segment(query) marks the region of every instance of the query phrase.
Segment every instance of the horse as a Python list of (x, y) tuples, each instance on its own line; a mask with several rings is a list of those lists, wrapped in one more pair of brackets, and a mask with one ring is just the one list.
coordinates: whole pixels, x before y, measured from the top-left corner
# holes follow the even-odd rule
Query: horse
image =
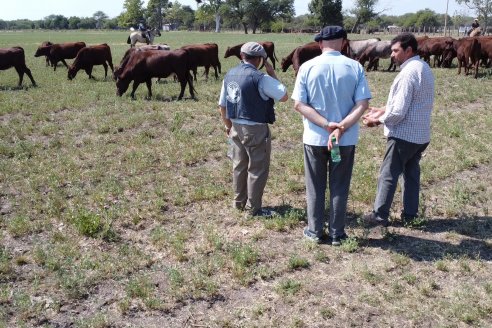
[(472, 37), (479, 36), (481, 35), (481, 31), (480, 27), (478, 27), (474, 29), (470, 32), (469, 36)]
[(147, 32), (149, 37), (149, 39), (148, 40), (142, 36), (142, 32), (143, 34), (145, 32), (138, 31), (132, 32), (129, 36), (126, 43), (130, 44), (130, 47), (134, 47), (137, 42), (149, 44), (152, 44), (155, 37), (156, 36), (161, 36), (159, 29), (155, 28), (153, 29), (152, 29)]

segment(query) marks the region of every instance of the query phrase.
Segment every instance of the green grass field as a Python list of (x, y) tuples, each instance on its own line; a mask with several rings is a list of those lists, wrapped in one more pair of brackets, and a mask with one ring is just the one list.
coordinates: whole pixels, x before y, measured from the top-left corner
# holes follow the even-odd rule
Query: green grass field
[[(348, 225), (349, 241), (338, 248), (312, 244), (301, 238), (306, 219), (302, 147), (302, 120), (290, 101), (276, 105), (277, 121), (272, 127), (273, 140), (272, 165), (263, 204), (274, 207), (282, 214), (270, 219), (251, 219), (231, 208), (231, 163), (226, 156), (227, 144), (217, 106), (223, 74), (237, 63), (237, 58), (221, 58), (222, 73), (218, 81), (198, 76), (196, 101), (190, 99), (187, 88), (184, 101), (175, 101), (180, 87), (172, 81), (153, 83), (153, 99), (146, 100), (146, 85), (140, 85), (133, 101), (128, 93), (117, 98), (115, 84), (100, 65), (94, 68), (92, 80), (82, 71), (70, 82), (65, 67), (48, 68), (43, 59), (33, 57), (38, 45), (47, 40), (54, 42), (83, 41), (89, 44), (109, 43), (116, 66), (127, 49), (127, 32), (93, 31), (35, 31), (1, 32), (0, 48), (19, 45), (25, 49), (27, 63), (39, 87), (33, 88), (25, 75), (22, 89), (17, 87), (18, 76), (13, 68), (0, 73), (0, 327), (377, 327), (483, 327), (492, 325), (492, 145), (492, 72), (481, 67), (478, 79), (457, 74), (457, 69), (434, 69), (436, 88), (432, 141), (423, 159), (421, 217), (410, 226), (395, 225), (386, 231), (364, 229), (359, 223), (359, 217), (370, 209), (375, 196), (376, 180), (386, 143), (381, 128), (362, 128), (350, 193)], [(216, 42), (222, 57), (227, 47), (250, 40), (275, 42), (278, 78), (292, 91), (295, 78), (291, 67), (285, 74), (279, 70), (280, 62), (293, 48), (312, 40), (312, 35), (169, 32), (156, 39), (156, 43), (167, 43), (174, 49), (187, 44)], [(383, 105), (396, 73), (380, 71), (367, 73), (374, 106)], [(395, 220), (401, 208), (398, 194), (394, 206)]]

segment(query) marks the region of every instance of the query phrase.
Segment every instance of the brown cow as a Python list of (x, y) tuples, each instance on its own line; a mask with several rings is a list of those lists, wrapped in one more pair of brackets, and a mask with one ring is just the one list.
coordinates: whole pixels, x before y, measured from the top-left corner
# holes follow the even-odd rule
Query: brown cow
[(115, 66), (113, 73), (113, 80), (117, 80), (118, 75), (122, 72), (122, 65), (125, 60), (134, 52), (136, 51), (157, 50), (167, 51), (171, 49), (170, 48), (167, 44), (157, 44), (155, 45), (145, 45), (137, 47), (132, 47), (127, 50), (123, 56), (120, 62), (119, 66)]
[(46, 66), (51, 66), (51, 63), (49, 58), (49, 54), (51, 47), (52, 44), (53, 46), (53, 43), (49, 41), (44, 41), (38, 48), (34, 56), (36, 57), (45, 56)]
[(482, 65), (483, 65), (488, 68), (491, 66), (492, 60), (492, 37), (490, 36), (481, 36), (477, 38), (480, 44), (481, 48), (481, 59)]
[(18, 74), (19, 78), (18, 86), (22, 85), (24, 73), (29, 77), (33, 85), (33, 86), (37, 86), (30, 71), (25, 62), (25, 55), (23, 47), (13, 47), (11, 48), (0, 48), (0, 70), (5, 70), (9, 68), (14, 67)]
[(221, 74), (221, 64), (218, 57), (218, 45), (214, 43), (208, 43), (202, 44), (187, 45), (180, 48), (187, 50), (189, 58), (190, 69), (193, 71), (194, 76), (194, 80), (197, 81), (197, 67), (201, 66), (205, 66), (205, 71), (206, 79), (208, 79), (209, 69), (211, 65), (214, 69), (215, 73), (215, 78), (218, 79), (218, 75), (217, 71)]
[(68, 79), (71, 80), (76, 76), (78, 71), (82, 69), (85, 70), (89, 77), (89, 79), (94, 79), (92, 72), (93, 66), (98, 65), (103, 65), (105, 72), (105, 78), (107, 77), (108, 65), (111, 69), (112, 73), (114, 70), (112, 60), (111, 51), (110, 47), (106, 44), (100, 44), (102, 45), (97, 45), (83, 48), (79, 51), (73, 63), (68, 70)]
[(131, 81), (134, 81), (131, 96), (134, 100), (136, 88), (145, 81), (148, 91), (148, 98), (152, 98), (151, 84), (152, 77), (160, 77), (164, 78), (175, 73), (181, 85), (181, 90), (177, 100), (182, 100), (187, 83), (188, 83), (191, 97), (195, 98), (194, 94), (193, 81), (190, 71), (190, 67), (187, 50), (179, 49), (178, 50), (166, 51), (149, 50), (147, 51), (135, 51), (121, 64), (121, 72), (117, 77), (116, 85), (117, 89), (117, 95), (122, 96), (127, 90)]
[(465, 71), (465, 75), (468, 75), (470, 66), (474, 66), (475, 70), (474, 77), (477, 78), (478, 76), (478, 68), (480, 60), (481, 54), (481, 47), (480, 43), (476, 37), (466, 37), (458, 40), (453, 40), (452, 43), (448, 42), (448, 46), (444, 54), (445, 60), (451, 62), (452, 58), (457, 57), (458, 63), (458, 74), (462, 73), (461, 72), (461, 67), (463, 66)]
[(446, 48), (448, 43), (453, 41), (454, 39), (450, 37), (436, 37), (432, 38), (428, 38), (422, 41), (421, 42), (418, 47), (418, 53), (420, 57), (430, 65), (430, 56), (434, 55), (433, 67), (436, 67), (436, 61), (437, 63), (437, 67), (441, 67), (443, 63), (443, 58), (442, 56)]
[[(302, 47), (306, 50), (300, 50), (297, 56), (302, 53), (302, 58), (297, 58), (296, 61), (297, 70), (296, 71), (296, 75), (298, 69), (303, 62), (315, 57), (320, 54), (321, 54), (321, 50), (316, 50), (320, 48), (318, 42), (311, 42), (296, 48), (286, 57), (282, 58), (281, 65), (282, 71), (285, 72), (292, 64), (293, 66), (294, 55), (297, 49)], [(349, 58), (350, 47), (349, 49), (349, 40), (344, 39), (342, 45), (341, 53)], [(307, 49), (312, 49), (308, 51)]]
[(281, 70), (284, 72), (286, 72), (288, 68), (292, 65), (292, 62), (293, 56), (297, 48), (294, 48), (288, 56), (287, 54), (287, 57), (281, 59)]
[[(271, 61), (274, 69), (275, 69), (275, 61), (278, 61), (274, 50), (274, 43), (269, 41), (264, 41), (266, 42), (257, 42), (262, 45), (267, 55), (267, 58), (270, 58)], [(235, 56), (240, 59), (241, 59), (240, 54), (240, 50), (242, 46), (244, 43), (229, 47), (228, 47), (225, 53), (224, 58), (227, 58), (231, 56)], [(260, 68), (263, 68), (263, 63), (262, 65)]]
[(74, 43), (69, 43), (53, 44), (50, 49), (50, 53), (49, 54), (51, 62), (55, 71), (58, 63), (60, 60), (67, 68), (69, 68), (64, 59), (72, 59), (76, 57), (79, 50), (87, 46), (84, 42), (76, 42)]
[(294, 52), (292, 59), (292, 65), (296, 76), (299, 69), (302, 64), (307, 61), (321, 54), (321, 50), (317, 42), (311, 42), (297, 48)]

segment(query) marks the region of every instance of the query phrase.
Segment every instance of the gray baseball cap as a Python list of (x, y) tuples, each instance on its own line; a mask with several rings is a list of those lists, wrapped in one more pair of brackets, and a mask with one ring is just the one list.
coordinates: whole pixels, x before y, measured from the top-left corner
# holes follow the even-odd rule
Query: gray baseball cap
[(256, 42), (246, 42), (241, 48), (241, 53), (244, 53), (250, 56), (257, 57), (263, 57), (264, 59), (268, 58), (265, 50), (262, 45)]

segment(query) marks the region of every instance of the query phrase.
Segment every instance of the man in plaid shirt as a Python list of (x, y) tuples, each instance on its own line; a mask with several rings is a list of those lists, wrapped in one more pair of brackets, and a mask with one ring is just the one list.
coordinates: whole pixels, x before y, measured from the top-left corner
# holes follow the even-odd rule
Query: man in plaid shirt
[(369, 113), (364, 116), (364, 123), (371, 127), (384, 123), (384, 135), (388, 138), (386, 152), (381, 166), (373, 212), (364, 216), (364, 221), (369, 224), (387, 226), (389, 225), (389, 213), (400, 175), (403, 175), (403, 184), (402, 188), (403, 200), (403, 210), (401, 217), (403, 221), (409, 221), (417, 217), (418, 213), (420, 182), (420, 160), (423, 152), (430, 142), (430, 125), (434, 99), (434, 77), (428, 64), (417, 56), (417, 41), (412, 33), (404, 33), (395, 37), (391, 42), (391, 56), (401, 68), (391, 87), (386, 106), (381, 108), (370, 108)]

